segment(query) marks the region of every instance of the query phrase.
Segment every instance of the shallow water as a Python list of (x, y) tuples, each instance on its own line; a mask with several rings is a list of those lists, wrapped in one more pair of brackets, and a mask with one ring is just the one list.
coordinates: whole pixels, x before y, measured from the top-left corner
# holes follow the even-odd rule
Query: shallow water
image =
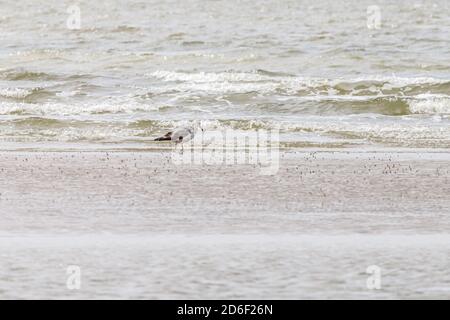
[[(392, 236), (351, 234), (343, 236), (226, 235), (152, 236), (88, 236), (64, 237), (51, 235), (33, 237), (33, 242), (23, 237), (13, 237), (0, 244), (1, 253), (0, 276), (4, 278), (0, 294), (4, 298), (94, 299), (99, 298), (122, 299), (218, 299), (415, 299), (419, 298), (450, 299), (450, 279), (447, 272), (450, 249), (449, 235)], [(76, 264), (81, 267), (82, 282), (80, 290), (68, 290), (66, 286), (67, 277), (66, 272), (67, 266)], [(381, 268), (381, 289), (373, 290), (367, 289), (367, 267), (375, 265)]]
[(80, 30), (67, 29), (69, 1), (8, 1), (0, 7), (1, 38), (0, 61), (0, 142), (4, 148), (15, 149), (25, 143), (41, 147), (72, 148), (82, 143), (97, 148), (106, 144), (115, 148), (151, 146), (153, 137), (163, 131), (188, 120), (201, 118), (207, 128), (250, 130), (256, 127), (268, 128), (281, 127), (283, 143), (292, 143), (296, 146), (351, 146), (382, 145), (429, 148), (450, 146), (450, 67), (448, 62), (450, 21), (448, 1), (383, 1), (379, 3), (381, 23), (380, 29), (369, 29), (367, 9), (371, 1), (269, 1), (190, 1), (110, 1), (99, 3), (80, 1)]

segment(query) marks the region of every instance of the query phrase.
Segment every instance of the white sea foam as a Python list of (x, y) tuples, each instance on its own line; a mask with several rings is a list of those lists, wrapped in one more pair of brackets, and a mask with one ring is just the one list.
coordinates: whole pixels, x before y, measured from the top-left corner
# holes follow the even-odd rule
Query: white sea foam
[(160, 109), (161, 106), (150, 104), (142, 104), (132, 101), (120, 101), (113, 99), (112, 100), (99, 103), (92, 102), (90, 103), (80, 103), (80, 102), (71, 104), (57, 103), (45, 103), (41, 104), (0, 102), (0, 115), (19, 114), (23, 114), (43, 116), (60, 115), (82, 115), (110, 113), (129, 113), (156, 111)]
[(235, 93), (256, 92), (259, 94), (268, 94), (281, 91), (287, 94), (295, 94), (299, 91), (303, 90), (307, 93), (315, 94), (319, 92), (323, 94), (334, 94), (339, 89), (345, 89), (349, 91), (349, 94), (358, 94), (363, 90), (377, 94), (382, 94), (383, 91), (390, 90), (407, 90), (415, 86), (430, 86), (448, 83), (450, 80), (427, 77), (415, 77), (411, 78), (392, 76), (370, 76), (354, 78), (341, 78), (331, 79), (296, 76), (276, 75), (271, 75), (255, 72), (198, 72), (194, 73), (159, 70), (148, 74), (147, 77), (159, 79), (158, 87), (152, 88), (152, 92), (159, 93), (174, 91), (180, 92)]
[(14, 88), (0, 88), (0, 97), (10, 98), (17, 99), (21, 99), (25, 98), (33, 93), (36, 89), (32, 89)]
[[(371, 144), (385, 144), (408, 146), (438, 146), (445, 147), (450, 146), (450, 126), (444, 120), (431, 122), (424, 119), (382, 117), (362, 116), (329, 117), (311, 116), (294, 121), (290, 120), (280, 121), (266, 120), (202, 120), (202, 127), (208, 132), (230, 129), (236, 130), (237, 134), (243, 134), (247, 131), (280, 129), (281, 134), (295, 134), (301, 142), (303, 136), (307, 135), (308, 142), (315, 137), (320, 141), (331, 137), (338, 138), (342, 141), (352, 142), (365, 141)], [(45, 123), (34, 122), (25, 118), (22, 123), (7, 121), (0, 124), (0, 140), (35, 141), (53, 141), (74, 142), (78, 141), (99, 142), (119, 142), (130, 141), (146, 143), (162, 132), (187, 124), (188, 120), (167, 120), (131, 123), (126, 121), (106, 122), (58, 122), (53, 125)]]
[(450, 114), (450, 96), (444, 95), (422, 94), (417, 96), (409, 101), (409, 108), (412, 113), (421, 114)]
[(309, 77), (280, 75), (270, 75), (259, 72), (194, 72), (181, 72), (173, 71), (159, 70), (148, 74), (147, 76), (157, 78), (166, 81), (174, 81), (200, 83), (223, 82), (260, 82), (264, 81), (275, 82), (287, 82), (300, 83), (311, 86), (318, 85), (335, 85), (341, 83), (358, 83), (371, 82), (388, 83), (395, 86), (420, 85), (423, 84), (441, 84), (450, 82), (450, 80), (430, 77), (398, 77), (394, 75), (390, 76), (379, 75), (351, 78), (340, 78), (330, 79)]

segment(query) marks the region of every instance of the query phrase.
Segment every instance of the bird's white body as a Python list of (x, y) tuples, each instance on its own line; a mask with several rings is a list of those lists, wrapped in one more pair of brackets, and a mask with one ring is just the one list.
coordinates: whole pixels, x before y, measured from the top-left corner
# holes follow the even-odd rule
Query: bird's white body
[(193, 139), (195, 135), (195, 131), (197, 131), (192, 127), (182, 127), (180, 128), (176, 128), (172, 133), (170, 136), (172, 142), (175, 142), (176, 144), (180, 143), (184, 143), (189, 141)]

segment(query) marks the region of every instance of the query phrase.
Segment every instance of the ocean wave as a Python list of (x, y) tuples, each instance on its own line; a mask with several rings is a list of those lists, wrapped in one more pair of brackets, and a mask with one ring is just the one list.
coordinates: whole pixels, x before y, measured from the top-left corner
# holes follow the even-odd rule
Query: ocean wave
[(44, 81), (49, 80), (53, 80), (57, 78), (56, 75), (53, 75), (48, 73), (42, 72), (38, 72), (26, 70), (22, 68), (17, 68), (19, 69), (12, 69), (0, 70), (0, 79), (4, 80), (15, 81), (21, 81), (26, 80), (35, 81), (42, 80)]
[[(46, 89), (42, 87), (36, 87), (32, 88), (0, 88), (0, 97), (10, 101), (17, 100), (15, 101), (30, 103), (36, 103), (40, 101), (47, 101), (47, 99), (55, 94), (55, 93), (50, 90)], [(0, 114), (2, 114), (2, 107), (6, 103), (0, 103)]]
[[(169, 113), (206, 114), (210, 115), (220, 112), (238, 116), (251, 114), (255, 116), (272, 115), (342, 115), (370, 113), (394, 116), (400, 116), (412, 114), (449, 114), (450, 88), (450, 81), (444, 79), (428, 78), (407, 78), (378, 76), (347, 79), (326, 79), (301, 77), (290, 74), (257, 70), (252, 72), (203, 72), (157, 71), (146, 75), (154, 81), (154, 85), (126, 87), (124, 94), (115, 94), (100, 99), (98, 94), (94, 94), (92, 99), (78, 93), (88, 90), (94, 92), (108, 89), (91, 84), (86, 78), (87, 84), (79, 86), (74, 92), (72, 83), (65, 92), (58, 87), (47, 88), (49, 81), (41, 81), (42, 87), (9, 87), (0, 89), (0, 97), (7, 101), (0, 101), (0, 115), (16, 114), (33, 115), (126, 114), (143, 113), (155, 114), (161, 111)], [(70, 81), (78, 79), (66, 78)], [(15, 103), (10, 100), (20, 100)], [(71, 102), (66, 102), (69, 97)]]
[[(292, 97), (268, 101), (256, 99), (254, 94), (244, 95), (231, 95), (223, 96), (212, 99), (206, 105), (203, 98), (194, 98), (190, 96), (179, 96), (174, 100), (163, 103), (159, 103), (143, 101), (141, 95), (111, 98), (101, 102), (81, 102), (65, 103), (51, 102), (37, 103), (38, 98), (44, 100), (52, 93), (39, 89), (19, 89), (0, 89), (0, 96), (12, 101), (0, 101), (0, 115), (23, 115), (48, 116), (52, 115), (61, 116), (114, 114), (127, 114), (144, 113), (156, 115), (164, 112), (169, 115), (175, 115), (181, 112), (192, 115), (197, 115), (201, 114), (210, 116), (218, 111), (222, 114), (228, 110), (232, 111), (235, 107), (233, 103), (241, 103), (242, 107), (236, 115), (250, 113), (255, 115), (286, 116), (312, 115), (333, 116), (359, 114), (375, 114), (393, 116), (401, 116), (415, 114), (431, 115), (436, 114), (450, 114), (450, 97), (443, 95), (420, 95), (415, 97), (375, 96), (316, 96)], [(65, 99), (74, 95), (63, 95), (59, 93), (55, 95), (60, 99)]]
[[(279, 130), (282, 142), (297, 141), (295, 142), (311, 141), (311, 137), (317, 137), (316, 141), (328, 141), (334, 139), (350, 144), (359, 143), (411, 147), (450, 147), (450, 127), (448, 123), (449, 119), (442, 119), (431, 122), (427, 122), (422, 119), (408, 118), (397, 120), (388, 117), (366, 116), (327, 117), (309, 117), (295, 121), (288, 120), (278, 121), (271, 120), (235, 119), (224, 119), (220, 120), (204, 119), (201, 123), (206, 133), (231, 129), (243, 134), (258, 130)], [(19, 141), (87, 142), (96, 143), (121, 143), (126, 142), (144, 144), (153, 143), (154, 138), (172, 128), (189, 124), (190, 120), (156, 120), (152, 119), (132, 121), (94, 121), (72, 120), (53, 118), (28, 117), (0, 121), (0, 141), (10, 140)]]
[(254, 73), (240, 72), (198, 72), (196, 73), (186, 72), (164, 71), (160, 70), (147, 74), (147, 76), (159, 79), (165, 81), (176, 81), (185, 82), (200, 83), (223, 82), (227, 81), (230, 82), (250, 82), (269, 81), (273, 80), (273, 77), (255, 72)]
[(0, 115), (25, 115), (48, 116), (52, 115), (57, 116), (86, 115), (117, 114), (130, 114), (138, 112), (144, 112), (157, 111), (165, 107), (151, 104), (141, 104), (133, 101), (123, 102), (116, 102), (112, 98), (110, 102), (106, 101), (101, 103), (89, 102), (91, 103), (80, 103), (80, 102), (71, 104), (61, 103), (29, 103), (15, 102), (17, 103), (0, 102)]
[(23, 99), (29, 96), (38, 90), (40, 89), (35, 88), (31, 89), (17, 88), (0, 88), (0, 97), (16, 99)]
[[(283, 134), (313, 134), (325, 137), (333, 137), (350, 140), (363, 140), (370, 143), (390, 144), (400, 146), (431, 146), (450, 147), (450, 127), (448, 124), (448, 119), (444, 120), (437, 119), (431, 123), (422, 119), (404, 118), (399, 121), (390, 117), (365, 115), (361, 116), (353, 115), (355, 116), (329, 117), (311, 116), (297, 121), (283, 120), (285, 121), (263, 120), (243, 120), (239, 119), (207, 120), (202, 120), (202, 127), (207, 130), (224, 130), (229, 129), (245, 131), (266, 130), (278, 130)], [(187, 121), (165, 121), (158, 123), (152, 123), (152, 128), (172, 128), (181, 125), (185, 125)]]
[[(366, 103), (369, 111), (371, 102), (377, 104), (384, 102), (389, 105), (394, 101), (406, 105), (411, 105), (411, 111), (406, 110), (400, 113), (396, 111), (392, 113), (383, 108), (388, 114), (416, 113), (419, 109), (426, 113), (425, 108), (418, 108), (416, 101), (420, 100), (420, 104), (437, 102), (441, 104), (440, 100), (436, 100), (432, 95), (442, 95), (450, 92), (450, 80), (421, 77), (414, 78), (377, 76), (348, 79), (331, 79), (309, 78), (283, 74), (271, 73), (261, 70), (253, 72), (199, 72), (195, 73), (168, 71), (156, 71), (147, 75), (151, 78), (157, 80), (157, 84), (149, 90), (148, 94), (173, 96), (182, 101), (183, 97), (193, 95), (204, 97), (216, 96), (227, 100), (233, 100), (237, 94), (241, 99), (245, 94), (271, 98), (282, 103), (290, 100), (299, 102), (306, 101), (311, 101), (335, 103), (342, 101), (361, 103)], [(429, 113), (439, 113), (446, 107), (437, 107), (434, 112), (428, 107)], [(424, 94), (429, 94), (429, 102), (423, 102)], [(252, 99), (248, 99), (250, 104)]]
[(353, 114), (370, 113), (395, 116), (400, 116), (414, 114), (423, 114), (427, 115), (440, 114), (450, 114), (450, 96), (439, 94), (421, 94), (414, 96), (398, 96), (394, 95), (374, 96), (330, 95), (322, 95), (299, 97), (283, 101), (282, 105), (266, 105), (267, 110), (276, 111), (277, 108), (283, 109), (283, 105), (291, 103), (294, 107), (287, 109), (287, 112), (298, 113), (324, 115), (346, 115)]
[(278, 107), (281, 113), (291, 112), (294, 114), (304, 112), (308, 114), (327, 114), (378, 113), (388, 115), (403, 115), (416, 113), (429, 114), (437, 114), (448, 113), (448, 99), (444, 96), (450, 92), (450, 80), (425, 77), (410, 78), (391, 76), (371, 76), (348, 79), (331, 79), (309, 78), (286, 74), (258, 70), (254, 72), (202, 72), (156, 71), (147, 75), (158, 81), (157, 85), (151, 89), (152, 96), (165, 95), (172, 97), (180, 104), (190, 102), (190, 98), (194, 96), (197, 101), (214, 98), (217, 102), (225, 101), (231, 104), (244, 104), (243, 108), (252, 108), (261, 106), (265, 110), (276, 112)]
[(154, 78), (167, 82), (187, 82), (192, 84), (225, 82), (232, 83), (258, 83), (265, 82), (283, 84), (287, 87), (297, 88), (299, 87), (320, 88), (322, 87), (339, 89), (343, 91), (348, 91), (367, 88), (371, 89), (372, 87), (388, 89), (395, 88), (407, 88), (412, 86), (435, 85), (450, 84), (450, 80), (427, 77), (414, 77), (410, 78), (406, 77), (388, 76), (371, 76), (346, 79), (346, 78), (331, 79), (307, 77), (298, 76), (282, 73), (271, 72), (263, 70), (256, 70), (252, 72), (227, 71), (223, 72), (193, 72), (171, 71), (158, 70), (146, 75), (149, 77)]
[(146, 129), (138, 130), (119, 123), (109, 122), (102, 122), (75, 120), (64, 120), (51, 118), (30, 117), (26, 118), (16, 119), (5, 121), (0, 121), (0, 141), (13, 141), (18, 142), (22, 141), (31, 142), (40, 142), (44, 141), (53, 142), (79, 142), (83, 141), (95, 143), (97, 142), (112, 143), (116, 143), (128, 140), (141, 140), (140, 136), (145, 136)]

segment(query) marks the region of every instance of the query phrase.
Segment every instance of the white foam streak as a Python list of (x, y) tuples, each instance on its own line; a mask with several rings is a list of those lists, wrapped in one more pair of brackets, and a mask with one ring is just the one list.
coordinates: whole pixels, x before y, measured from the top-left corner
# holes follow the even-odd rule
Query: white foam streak
[(53, 116), (57, 115), (61, 116), (76, 115), (83, 115), (109, 113), (130, 113), (156, 111), (161, 107), (153, 104), (141, 104), (131, 101), (127, 102), (81, 103), (68, 104), (58, 103), (31, 104), (27, 103), (16, 103), (0, 102), (0, 115), (19, 114), (25, 114), (43, 116)]
[(1, 97), (17, 99), (21, 99), (25, 98), (33, 93), (36, 89), (32, 89), (14, 88), (0, 88), (0, 95)]
[(411, 112), (417, 114), (450, 114), (450, 96), (444, 95), (421, 94), (417, 96), (409, 102), (409, 107)]

